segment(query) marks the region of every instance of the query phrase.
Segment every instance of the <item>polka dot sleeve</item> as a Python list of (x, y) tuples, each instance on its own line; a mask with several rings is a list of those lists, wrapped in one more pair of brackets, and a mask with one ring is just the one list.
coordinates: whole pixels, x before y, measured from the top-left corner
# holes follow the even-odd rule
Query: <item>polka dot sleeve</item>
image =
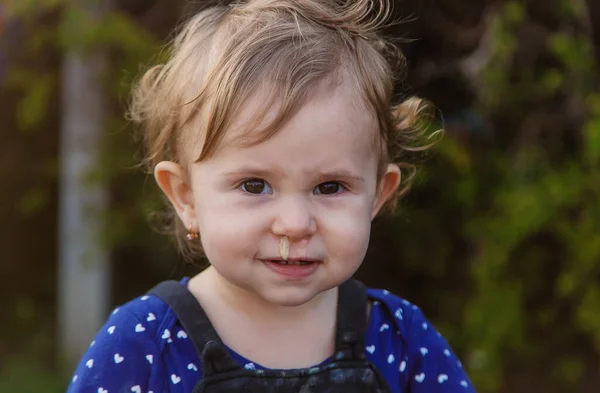
[(460, 362), (444, 338), (428, 321), (419, 308), (413, 307), (412, 318), (407, 331), (408, 341), (408, 357), (413, 361), (407, 366), (409, 393), (476, 393)]
[(123, 392), (144, 393), (149, 392), (149, 383), (153, 369), (159, 359), (159, 352), (153, 336), (152, 321), (141, 319), (124, 309), (116, 309), (101, 329), (82, 358), (71, 380), (67, 393), (110, 393)]

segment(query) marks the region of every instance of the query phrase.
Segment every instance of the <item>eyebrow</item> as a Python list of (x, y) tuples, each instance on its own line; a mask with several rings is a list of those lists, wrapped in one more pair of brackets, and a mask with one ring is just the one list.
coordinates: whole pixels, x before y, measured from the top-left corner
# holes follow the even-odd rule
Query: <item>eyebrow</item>
[[(275, 175), (282, 177), (284, 176), (282, 171), (276, 170), (274, 171), (256, 167), (244, 167), (231, 171), (222, 172), (221, 176), (229, 177), (248, 176), (255, 176), (260, 178), (264, 178)], [(365, 179), (352, 173), (351, 171), (343, 170), (334, 170), (330, 172), (317, 172), (315, 177), (319, 183), (338, 179), (340, 180), (351, 181), (359, 183), (365, 183)]]
[(317, 177), (319, 182), (329, 181), (332, 180), (339, 179), (348, 181), (352, 181), (360, 183), (364, 183), (366, 181), (363, 177), (355, 175), (349, 171), (343, 170), (336, 170), (331, 172), (319, 173)]
[(278, 171), (272, 171), (261, 168), (255, 167), (244, 167), (229, 171), (221, 172), (220, 176), (229, 177), (250, 176), (254, 176), (262, 178), (275, 174), (279, 175), (281, 173)]

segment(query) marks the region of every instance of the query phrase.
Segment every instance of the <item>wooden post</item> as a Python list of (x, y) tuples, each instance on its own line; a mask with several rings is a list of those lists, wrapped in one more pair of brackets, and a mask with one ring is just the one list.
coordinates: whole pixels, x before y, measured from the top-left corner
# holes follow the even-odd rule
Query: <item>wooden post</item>
[[(59, 289), (59, 348), (61, 356), (68, 362), (76, 361), (86, 349), (107, 316), (109, 296), (109, 252), (101, 240), (101, 234), (108, 207), (108, 194), (107, 185), (89, 179), (90, 172), (98, 168), (102, 137), (106, 130), (107, 108), (107, 93), (103, 79), (107, 63), (106, 55), (100, 48), (83, 48), (75, 47), (67, 50), (62, 67), (62, 109), (60, 145), (59, 234), (59, 269), (58, 273)], [(74, 1), (67, 5), (92, 23), (106, 15), (109, 1), (97, 0), (93, 1)], [(78, 26), (88, 27), (87, 23), (79, 23)], [(74, 30), (73, 34), (81, 33)]]

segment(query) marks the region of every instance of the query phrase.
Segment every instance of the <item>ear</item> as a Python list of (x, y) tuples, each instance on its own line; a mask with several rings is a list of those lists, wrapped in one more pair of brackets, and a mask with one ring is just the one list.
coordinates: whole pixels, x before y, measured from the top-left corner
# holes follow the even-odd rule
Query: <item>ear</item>
[(401, 181), (401, 172), (399, 167), (395, 164), (389, 164), (385, 172), (379, 182), (377, 193), (374, 201), (371, 219), (375, 218), (383, 206), (393, 195), (398, 188)]
[(196, 225), (192, 192), (185, 173), (182, 167), (174, 162), (166, 161), (162, 161), (157, 164), (154, 170), (155, 179), (158, 185), (167, 197), (185, 226)]

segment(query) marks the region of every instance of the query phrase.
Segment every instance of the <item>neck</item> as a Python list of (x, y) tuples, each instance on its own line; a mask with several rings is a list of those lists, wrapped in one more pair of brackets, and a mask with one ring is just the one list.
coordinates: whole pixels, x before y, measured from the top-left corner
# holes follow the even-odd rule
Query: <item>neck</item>
[(308, 367), (321, 362), (333, 354), (335, 346), (335, 327), (338, 292), (336, 288), (325, 291), (304, 304), (292, 307), (278, 305), (270, 303), (253, 292), (232, 284), (211, 267), (190, 280), (189, 288), (202, 305), (219, 336), (227, 346), (246, 358), (270, 368), (299, 368)]

